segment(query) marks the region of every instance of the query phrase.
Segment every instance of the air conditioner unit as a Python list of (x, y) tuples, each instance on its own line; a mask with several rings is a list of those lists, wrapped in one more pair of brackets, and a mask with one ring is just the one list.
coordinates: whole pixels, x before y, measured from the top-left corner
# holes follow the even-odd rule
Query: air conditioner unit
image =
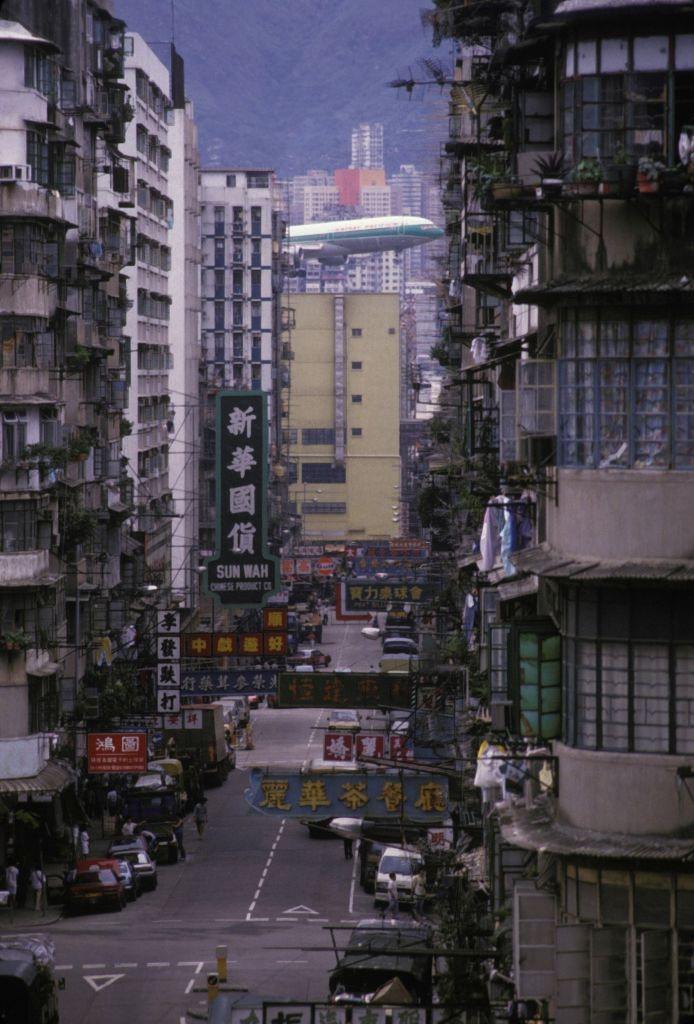
[(14, 165), (0, 165), (0, 183), (12, 183), (20, 181), (32, 181), (32, 170), (30, 165), (20, 164)]

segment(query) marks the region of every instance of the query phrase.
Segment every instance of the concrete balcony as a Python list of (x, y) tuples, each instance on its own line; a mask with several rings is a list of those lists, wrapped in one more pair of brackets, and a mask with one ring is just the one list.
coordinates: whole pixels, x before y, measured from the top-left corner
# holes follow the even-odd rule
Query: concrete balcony
[(62, 220), (64, 216), (63, 201), (59, 194), (42, 187), (32, 182), (17, 182), (9, 186), (0, 187), (0, 218), (25, 217), (33, 217), (54, 220)]
[(57, 283), (44, 277), (25, 275), (10, 275), (0, 274), (0, 306), (4, 315), (11, 316), (36, 317), (48, 319), (54, 315), (58, 302), (58, 290)]
[(47, 397), (54, 402), (58, 401), (57, 379), (55, 372), (46, 368), (24, 367), (0, 369), (0, 396), (12, 396), (14, 404), (20, 404), (23, 397)]
[(20, 586), (24, 583), (30, 584), (46, 577), (49, 573), (49, 553), (46, 549), (33, 551), (12, 553), (0, 553), (0, 586)]

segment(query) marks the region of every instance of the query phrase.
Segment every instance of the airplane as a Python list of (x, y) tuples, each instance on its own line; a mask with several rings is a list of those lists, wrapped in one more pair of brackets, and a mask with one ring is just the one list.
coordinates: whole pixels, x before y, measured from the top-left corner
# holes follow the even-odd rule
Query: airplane
[(409, 216), (387, 216), (305, 224), (287, 228), (288, 253), (296, 259), (314, 259), (329, 265), (339, 265), (352, 255), (363, 254), (393, 250), (397, 252), (443, 237), (444, 231), (425, 218)]

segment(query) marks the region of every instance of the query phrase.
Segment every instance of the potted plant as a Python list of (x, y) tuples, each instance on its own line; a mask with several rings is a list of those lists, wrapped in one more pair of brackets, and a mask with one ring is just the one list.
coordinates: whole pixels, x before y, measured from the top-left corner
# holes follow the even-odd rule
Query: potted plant
[(595, 194), (598, 190), (598, 184), (602, 180), (603, 174), (600, 164), (596, 159), (587, 158), (581, 160), (574, 169), (571, 176), (573, 194)]
[(599, 189), (602, 194), (611, 194), (618, 193), (623, 195), (634, 190), (636, 178), (636, 164), (629, 156), (624, 146), (620, 142), (615, 148), (610, 159), (603, 170), (603, 178)]
[(663, 161), (654, 156), (645, 156), (640, 158), (638, 162), (637, 179), (637, 187), (640, 194), (658, 193), (660, 186), (660, 180), (662, 175), (666, 170), (666, 166)]
[(537, 190), (538, 197), (557, 195), (561, 193), (563, 182), (566, 172), (565, 158), (563, 153), (556, 151), (546, 156), (538, 158), (534, 165), (533, 170), (540, 178), (540, 186)]
[(25, 651), (32, 645), (32, 641), (27, 634), (20, 630), (9, 630), (0, 635), (0, 651), (9, 655), (12, 655), (21, 651)]

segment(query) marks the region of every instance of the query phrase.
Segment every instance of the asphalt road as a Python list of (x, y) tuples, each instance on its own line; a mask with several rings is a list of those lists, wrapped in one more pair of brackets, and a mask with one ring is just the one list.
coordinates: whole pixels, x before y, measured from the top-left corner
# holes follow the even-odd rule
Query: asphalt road
[[(65, 919), (43, 928), (55, 941), (57, 965), (67, 984), (60, 998), (61, 1024), (140, 1024), (179, 1024), (188, 1008), (205, 997), (194, 988), (204, 985), (208, 971), (214, 970), (216, 945), (228, 945), (231, 981), (264, 998), (276, 996), (321, 1000), (327, 996), (327, 973), (334, 963), (327, 924), (347, 925), (373, 913), (372, 900), (362, 892), (355, 877), (357, 860), (345, 861), (341, 841), (309, 839), (306, 827), (288, 819), (281, 822), (249, 810), (244, 800), (248, 768), (253, 765), (300, 763), (322, 754), (324, 711), (261, 709), (253, 713), (254, 750), (239, 754), (238, 766), (221, 789), (208, 790), (209, 825), (202, 842), (197, 839), (191, 819), (185, 826), (186, 862), (159, 868), (159, 886), (120, 913), (101, 913)], [(379, 643), (361, 638), (359, 627), (338, 625), (327, 628), (324, 646), (333, 654), (333, 665), (356, 670), (378, 661)], [(326, 951), (304, 951), (305, 946), (324, 946)]]

